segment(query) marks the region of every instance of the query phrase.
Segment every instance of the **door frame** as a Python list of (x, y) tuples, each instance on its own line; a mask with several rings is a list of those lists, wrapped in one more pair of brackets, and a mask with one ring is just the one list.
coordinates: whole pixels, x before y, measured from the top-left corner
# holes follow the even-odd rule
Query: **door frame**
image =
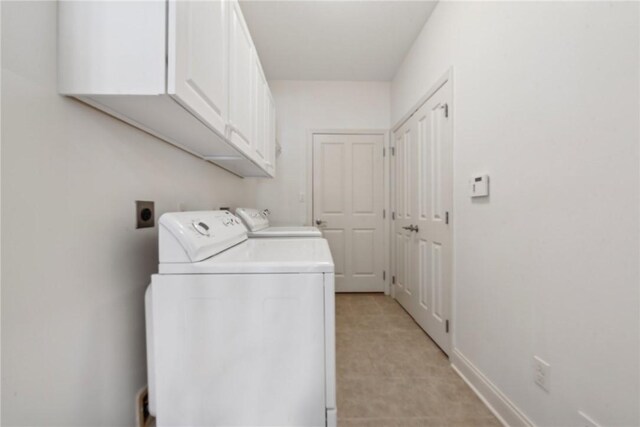
[[(394, 135), (441, 87), (447, 83), (451, 83), (451, 100), (452, 106), (450, 115), (452, 130), (451, 134), (452, 154), (452, 199), (453, 203), (450, 222), (452, 233), (452, 260), (450, 305), (449, 309), (450, 317), (450, 332), (449, 337), (450, 349), (451, 355), (454, 352), (456, 341), (455, 337), (457, 316), (455, 311), (456, 291), (456, 248), (457, 234), (456, 222), (457, 212), (455, 187), (456, 179), (456, 170), (455, 166), (456, 154), (456, 150), (455, 113), (456, 109), (454, 75), (453, 65), (431, 85), (429, 89), (396, 123), (389, 131), (389, 140), (392, 148), (395, 149), (395, 142)], [(392, 190), (395, 188), (395, 168), (392, 167), (390, 156), (387, 157), (389, 176), (388, 182), (389, 194), (389, 213), (395, 206), (391, 206), (391, 201), (395, 195)], [(395, 245), (390, 245), (388, 250), (389, 254), (389, 276), (395, 275), (396, 267), (394, 260), (395, 258)], [(390, 222), (389, 228), (388, 241), (391, 242), (393, 228)], [(395, 300), (395, 290), (391, 286), (390, 294)], [(388, 219), (392, 216), (388, 214)]]
[(391, 261), (389, 247), (391, 229), (390, 224), (390, 176), (389, 172), (390, 164), (390, 152), (389, 148), (390, 134), (390, 130), (380, 129), (311, 129), (307, 131), (306, 156), (306, 183), (305, 188), (306, 196), (306, 223), (313, 226), (313, 143), (314, 135), (318, 135), (322, 134), (327, 135), (379, 135), (383, 137), (383, 205), (383, 209), (385, 213), (383, 220), (383, 255), (384, 273), (383, 277), (384, 291), (385, 295), (390, 295), (391, 272), (390, 265)]

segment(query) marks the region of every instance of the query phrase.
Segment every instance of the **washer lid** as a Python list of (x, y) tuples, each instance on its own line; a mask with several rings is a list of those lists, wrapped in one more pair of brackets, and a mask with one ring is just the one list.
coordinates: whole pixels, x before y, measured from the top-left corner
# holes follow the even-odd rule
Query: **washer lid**
[(161, 263), (158, 270), (162, 274), (236, 274), (241, 273), (250, 274), (265, 273), (269, 274), (282, 273), (334, 273), (334, 265), (327, 241), (321, 238), (263, 238), (261, 239), (250, 239), (214, 256), (202, 261), (193, 263)]
[(269, 221), (267, 217), (264, 213), (252, 208), (236, 208), (235, 213), (244, 223), (249, 231), (256, 231), (264, 229), (269, 226)]
[(161, 216), (159, 222), (159, 263), (189, 263), (203, 260), (229, 248), (247, 239), (246, 229), (239, 219), (228, 211), (196, 211), (192, 212), (184, 212), (166, 213)]
[(308, 226), (286, 227), (277, 226), (279, 227), (269, 227), (256, 231), (250, 231), (248, 234), (249, 237), (322, 237), (321, 231), (316, 227)]

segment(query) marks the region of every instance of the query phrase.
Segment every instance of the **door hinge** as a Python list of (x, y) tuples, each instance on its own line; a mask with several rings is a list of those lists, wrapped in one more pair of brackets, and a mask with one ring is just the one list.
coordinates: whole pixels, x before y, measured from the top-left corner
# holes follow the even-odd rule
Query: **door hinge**
[(396, 284), (396, 279), (394, 274), (392, 277), (392, 284)]
[(446, 333), (449, 333), (449, 320), (447, 319), (445, 323)]
[(445, 118), (448, 118), (449, 116), (449, 108), (447, 102), (440, 107), (444, 109), (444, 114)]
[(386, 281), (386, 271), (383, 270), (383, 276), (382, 274), (383, 278), (383, 281)]
[(383, 147), (383, 157), (386, 157), (386, 148)]
[(445, 214), (445, 224), (449, 224), (449, 213), (448, 210)]
[(382, 214), (384, 220), (385, 218), (386, 220), (386, 209), (383, 209), (383, 216)]
[(396, 211), (392, 212), (392, 220), (395, 220), (396, 219), (396, 215), (395, 212)]
[(391, 155), (394, 156), (395, 156), (395, 147), (391, 147), (390, 149), (391, 151)]

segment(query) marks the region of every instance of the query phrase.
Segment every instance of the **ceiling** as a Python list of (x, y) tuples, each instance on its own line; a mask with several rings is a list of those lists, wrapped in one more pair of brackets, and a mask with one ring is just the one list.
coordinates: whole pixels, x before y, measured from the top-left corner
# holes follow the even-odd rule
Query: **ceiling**
[(341, 1), (321, 0), (301, 1), (241, 0), (241, 6), (268, 80), (323, 80), (388, 81), (392, 79), (399, 65), (436, 5), (436, 1)]

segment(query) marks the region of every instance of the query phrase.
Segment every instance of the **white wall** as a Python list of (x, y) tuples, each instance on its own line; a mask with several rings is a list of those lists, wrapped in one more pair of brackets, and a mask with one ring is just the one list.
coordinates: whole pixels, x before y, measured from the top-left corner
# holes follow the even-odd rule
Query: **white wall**
[[(307, 153), (310, 148), (308, 131), (322, 129), (389, 129), (390, 82), (290, 81), (269, 81), (270, 86), (275, 100), (278, 124), (278, 138), (283, 150), (277, 161), (277, 177), (273, 180), (263, 181), (258, 184), (258, 207), (271, 209), (273, 224), (290, 225), (304, 225), (307, 220), (307, 208), (312, 203), (311, 194), (307, 194), (307, 180), (308, 176)], [(302, 193), (304, 201), (299, 201)]]
[[(443, 2), (438, 5), (392, 82), (392, 116), (394, 125), (449, 67), (454, 67), (455, 199), (455, 347), (538, 426), (578, 426), (577, 410), (583, 410), (603, 425), (629, 426), (640, 424), (639, 357), (639, 156), (639, 16), (637, 3), (607, 3)], [(491, 175), (491, 199), (475, 203), (467, 197), (467, 179), (478, 172)], [(533, 385), (532, 357), (537, 354), (551, 364), (551, 390), (549, 394)]]
[(255, 182), (239, 178), (75, 100), (62, 97), (56, 94), (56, 2), (2, 2), (2, 409), (2, 425), (115, 426), (134, 425), (134, 396), (146, 382), (143, 294), (151, 273), (157, 270), (157, 229), (134, 230), (134, 200), (155, 200), (157, 214), (176, 209), (179, 202), (184, 202), (187, 209), (209, 209), (220, 205), (255, 204)]

